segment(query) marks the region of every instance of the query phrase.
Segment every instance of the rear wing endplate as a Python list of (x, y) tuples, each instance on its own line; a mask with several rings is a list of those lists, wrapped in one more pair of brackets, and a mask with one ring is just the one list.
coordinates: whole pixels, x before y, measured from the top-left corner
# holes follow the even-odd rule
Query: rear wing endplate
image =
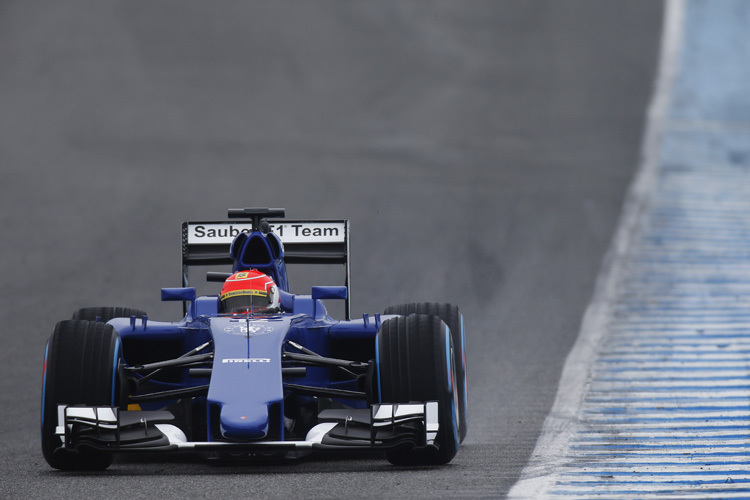
[[(349, 220), (281, 220), (267, 219), (270, 230), (280, 238), (284, 245), (285, 263), (290, 264), (339, 264), (345, 267), (344, 285), (349, 289), (350, 279), (349, 238)], [(253, 229), (252, 221), (207, 221), (203, 222), (182, 222), (182, 287), (189, 286), (189, 267), (200, 266), (232, 265), (233, 261), (229, 254), (231, 244), (235, 237), (242, 232), (250, 233)], [(346, 318), (350, 318), (350, 293), (347, 293), (346, 306)]]

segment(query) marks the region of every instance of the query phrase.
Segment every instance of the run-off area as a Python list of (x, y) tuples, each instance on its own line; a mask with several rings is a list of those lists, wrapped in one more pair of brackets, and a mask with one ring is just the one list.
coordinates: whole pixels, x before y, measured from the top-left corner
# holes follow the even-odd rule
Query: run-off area
[(668, 1), (659, 81), (656, 86), (644, 148), (644, 162), (634, 182), (619, 228), (577, 343), (567, 360), (559, 394), (528, 468), (509, 496), (515, 498), (750, 498), (750, 226), (750, 42), (750, 1), (718, 1)]

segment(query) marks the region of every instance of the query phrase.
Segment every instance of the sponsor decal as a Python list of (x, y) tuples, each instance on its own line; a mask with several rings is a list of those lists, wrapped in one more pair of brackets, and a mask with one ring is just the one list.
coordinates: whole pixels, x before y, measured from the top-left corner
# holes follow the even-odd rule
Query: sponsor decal
[(267, 334), (274, 331), (273, 327), (267, 325), (249, 324), (251, 325), (243, 324), (234, 324), (236, 325), (231, 325), (224, 328), (224, 332), (234, 335), (240, 335), (248, 337)]
[(231, 243), (233, 239), (242, 232), (249, 233), (252, 231), (252, 225), (241, 223), (226, 223), (224, 224), (188, 224), (188, 244), (214, 244)]
[(270, 363), (270, 358), (222, 358), (222, 363), (230, 364), (237, 363)]
[[(286, 223), (270, 223), (271, 230), (285, 243), (342, 243), (346, 241), (345, 222), (290, 222)], [(188, 244), (230, 244), (241, 232), (248, 233), (252, 232), (252, 224), (229, 222), (225, 223), (188, 223)]]
[(264, 291), (251, 289), (245, 289), (241, 290), (237, 290), (224, 293), (220, 297), (221, 301), (231, 297), (240, 296), (252, 296), (267, 297), (268, 294)]
[(284, 243), (307, 242), (330, 243), (345, 242), (345, 223), (333, 222), (321, 223), (311, 222), (309, 223), (290, 223), (270, 224), (271, 229)]

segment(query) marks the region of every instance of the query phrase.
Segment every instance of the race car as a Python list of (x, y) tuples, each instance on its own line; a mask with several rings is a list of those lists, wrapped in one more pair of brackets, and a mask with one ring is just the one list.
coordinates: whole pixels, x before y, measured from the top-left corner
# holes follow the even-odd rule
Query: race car
[[(414, 303), (391, 306), (382, 313), (350, 319), (349, 290), (349, 221), (287, 220), (284, 209), (246, 208), (229, 210), (228, 220), (182, 223), (182, 287), (161, 289), (162, 301), (182, 301), (184, 316), (175, 322), (154, 321), (142, 310), (120, 307), (86, 307), (75, 312), (71, 319), (58, 322), (45, 348), (42, 390), (41, 427), (42, 452), (49, 465), (60, 470), (103, 470), (111, 465), (115, 454), (189, 452), (221, 458), (298, 456), (318, 451), (352, 452), (382, 450), (387, 460), (396, 465), (446, 464), (453, 459), (467, 432), (466, 350), (463, 318), (457, 306), (440, 303)], [(344, 286), (313, 286), (309, 295), (290, 293), (287, 267), (287, 263), (344, 265)], [(189, 279), (194, 266), (226, 266), (231, 272), (207, 272), (206, 287), (221, 282), (220, 294), (198, 296)], [(323, 300), (344, 300), (344, 319), (332, 319)]]

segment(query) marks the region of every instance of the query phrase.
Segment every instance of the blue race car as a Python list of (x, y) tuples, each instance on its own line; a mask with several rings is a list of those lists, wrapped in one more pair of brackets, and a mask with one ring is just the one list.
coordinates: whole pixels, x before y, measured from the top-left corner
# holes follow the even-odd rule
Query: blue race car
[[(435, 303), (412, 303), (388, 307), (383, 314), (349, 318), (349, 221), (295, 221), (284, 219), (285, 209), (230, 209), (228, 221), (182, 223), (182, 287), (161, 289), (162, 301), (183, 301), (184, 317), (176, 322), (151, 321), (144, 311), (120, 307), (88, 307), (57, 324), (46, 345), (42, 397), (42, 450), (47, 463), (59, 470), (102, 470), (111, 464), (115, 453), (188, 451), (225, 458), (297, 455), (308, 452), (382, 450), (389, 461), (395, 465), (444, 464), (452, 460), (467, 432), (465, 336), (462, 315), (455, 305)], [(344, 265), (344, 286), (313, 286), (310, 295), (290, 294), (287, 263)], [(207, 272), (207, 281), (222, 282), (221, 295), (198, 296), (188, 280), (191, 267), (231, 265), (232, 273)], [(344, 300), (344, 320), (330, 318), (322, 300)]]

